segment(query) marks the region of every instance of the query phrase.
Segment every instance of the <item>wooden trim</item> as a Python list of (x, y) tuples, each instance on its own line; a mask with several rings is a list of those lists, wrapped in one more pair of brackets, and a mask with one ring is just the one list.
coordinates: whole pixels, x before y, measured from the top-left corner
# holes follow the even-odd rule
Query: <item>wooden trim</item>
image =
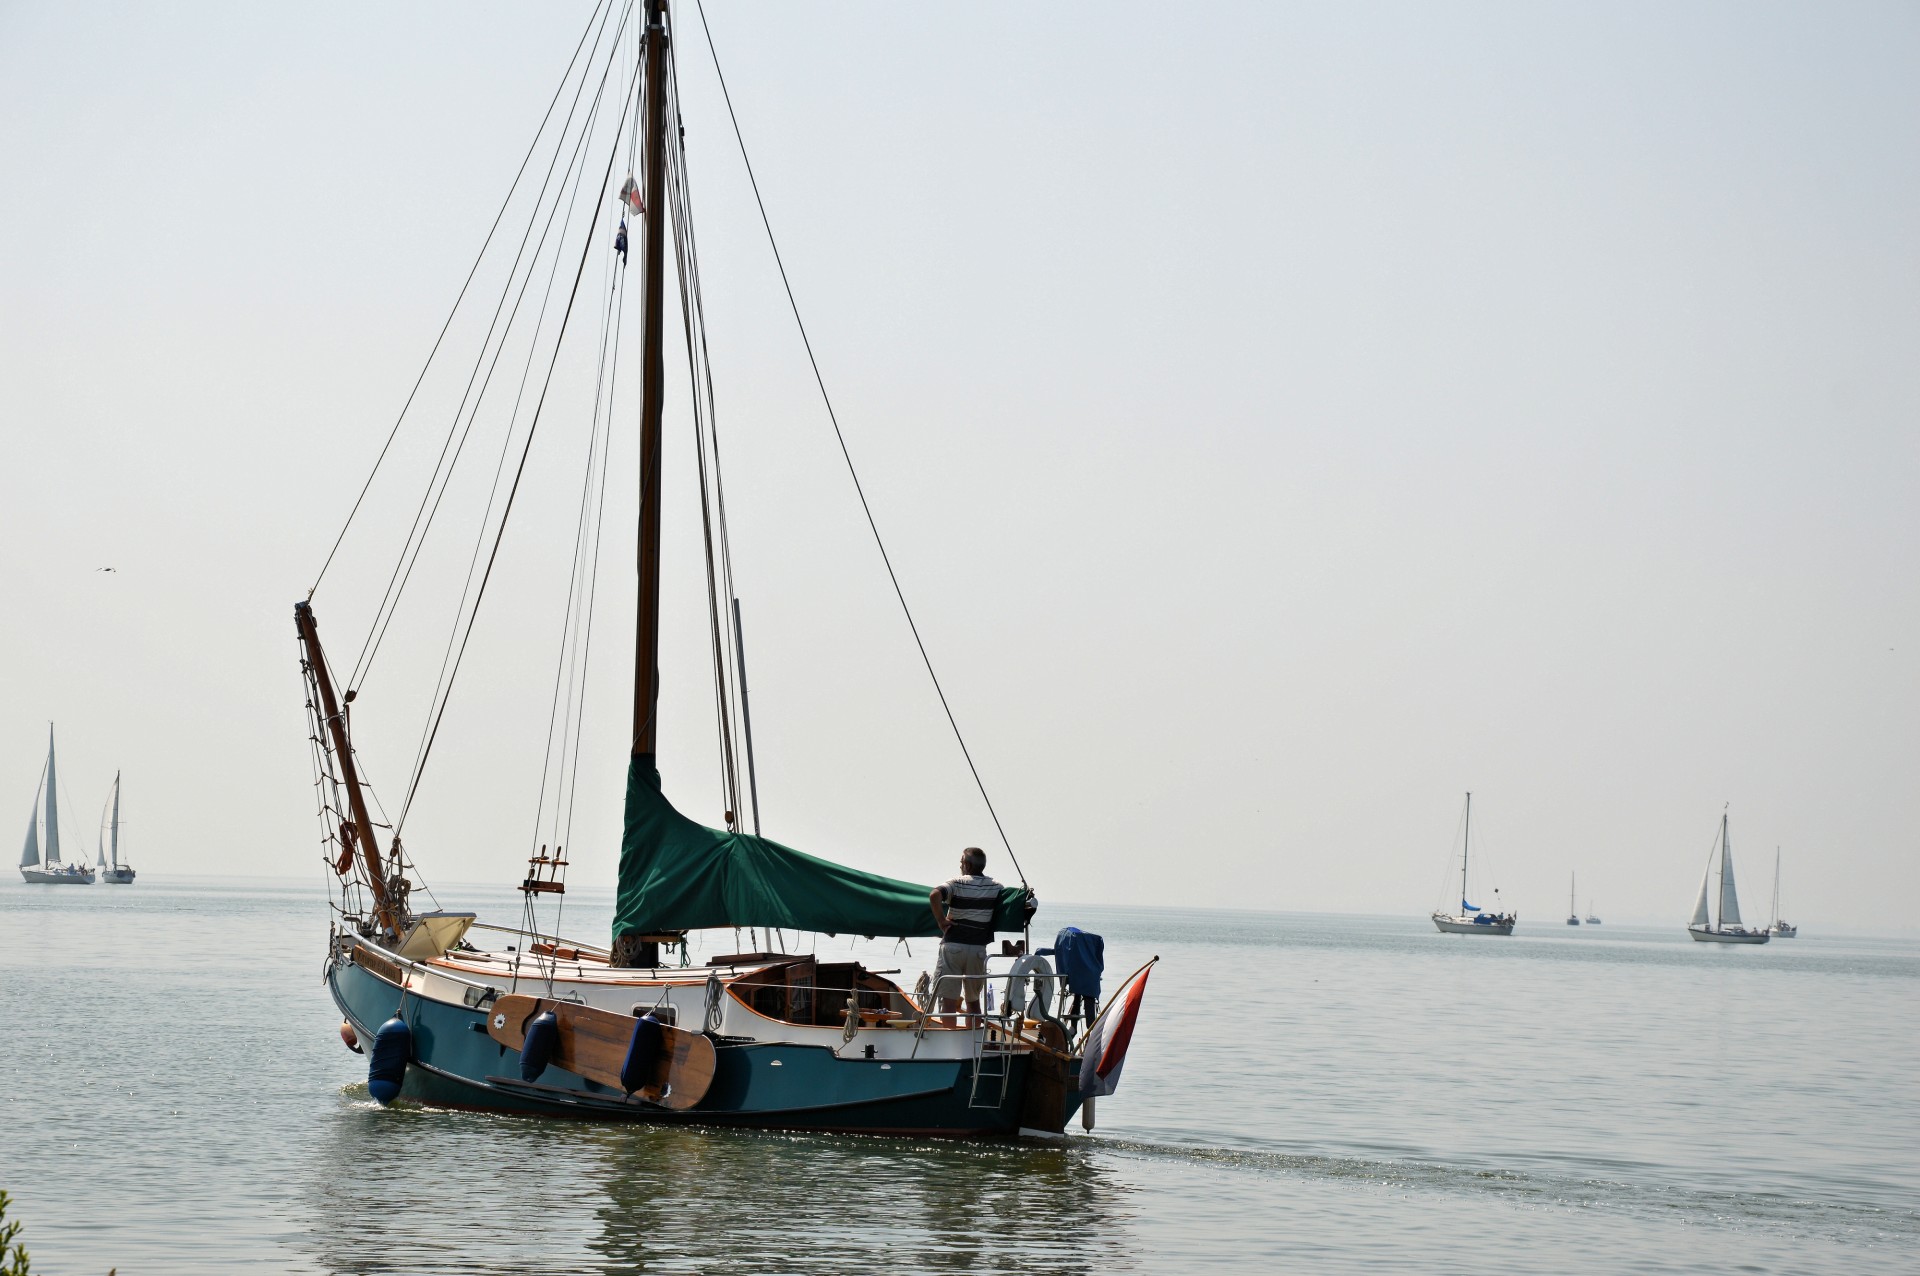
[(359, 965), (370, 973), (400, 987), (404, 986), (404, 970), (400, 963), (363, 944), (355, 945), (350, 957), (351, 964)]

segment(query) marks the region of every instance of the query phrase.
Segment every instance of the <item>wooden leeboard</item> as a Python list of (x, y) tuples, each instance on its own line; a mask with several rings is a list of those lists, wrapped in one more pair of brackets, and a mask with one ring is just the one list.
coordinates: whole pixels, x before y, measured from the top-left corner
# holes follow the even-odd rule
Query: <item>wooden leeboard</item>
[(1064, 1053), (1068, 1047), (1066, 1032), (1057, 1021), (1047, 1020), (1040, 1024), (1036, 1034), (1039, 1043), (1049, 1048), (1030, 1052), (1025, 1090), (1019, 1122), (1020, 1129), (1058, 1135), (1064, 1131), (1070, 1063)]
[[(620, 1078), (637, 1021), (634, 1017), (596, 1008), (516, 994), (500, 996), (488, 1011), (487, 1026), (489, 1037), (518, 1051), (523, 1045), (527, 1025), (539, 1013), (551, 1009), (556, 1015), (559, 1039), (550, 1065), (620, 1091), (623, 1087)], [(716, 1054), (712, 1042), (702, 1035), (662, 1024), (661, 1050), (649, 1082), (633, 1093), (642, 1100), (674, 1110), (690, 1109), (704, 1097), (714, 1077)]]

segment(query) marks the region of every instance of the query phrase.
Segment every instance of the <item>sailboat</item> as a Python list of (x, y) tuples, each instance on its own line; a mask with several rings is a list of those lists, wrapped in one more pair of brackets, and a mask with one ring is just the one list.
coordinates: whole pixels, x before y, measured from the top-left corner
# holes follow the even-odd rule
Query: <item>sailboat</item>
[(97, 855), (101, 881), (112, 884), (131, 884), (137, 875), (132, 867), (120, 861), (120, 803), (121, 775), (117, 771), (109, 799), (110, 813), (103, 811), (104, 838), (97, 846)]
[(1772, 936), (1780, 938), (1797, 938), (1797, 927), (1780, 917), (1780, 851), (1776, 846), (1776, 866), (1771, 913), (1773, 919), (1768, 931)]
[(1602, 919), (1600, 919), (1594, 909), (1591, 899), (1590, 904), (1589, 911), (1584, 920), (1586, 925), (1597, 925), (1602, 924)]
[[(48, 752), (40, 787), (36, 792), (20, 864), (20, 871), (25, 882), (40, 884), (93, 884), (95, 874), (82, 861), (71, 863), (61, 862), (57, 796), (58, 787), (53, 727), (50, 723)], [(44, 815), (45, 833), (44, 860), (39, 833), (42, 793), (45, 797)]]
[(1575, 884), (1577, 879), (1576, 875), (1570, 874), (1570, 895), (1569, 914), (1565, 923), (1570, 926), (1577, 926), (1581, 924), (1575, 903)]
[[(1738, 903), (1728, 835), (1728, 816), (1723, 810), (1722, 825), (1709, 859), (1693, 914), (1688, 925), (1688, 932), (1695, 941), (1737, 944), (1763, 944), (1769, 941), (1767, 929), (1754, 930), (1743, 926)], [(1718, 882), (1718, 921), (1711, 919), (1709, 906), (1715, 880), (1715, 857), (1719, 861)]]
[[(1470, 849), (1471, 795), (1468, 791), (1466, 798), (1461, 863), (1460, 896), (1460, 910), (1457, 914), (1446, 909), (1437, 910), (1430, 916), (1438, 930), (1444, 933), (1486, 935), (1511, 935), (1517, 920), (1517, 915), (1500, 911), (1498, 907), (1488, 910), (1468, 903), (1468, 860)], [(1497, 887), (1494, 893), (1497, 901)]]
[[(564, 937), (543, 925), (539, 909), (564, 897), (572, 836), (555, 836), (530, 848), (519, 926), (483, 924), (474, 912), (413, 907), (421, 869), (401, 834), (434, 740), (421, 747), (406, 798), (375, 819), (354, 732), (391, 729), (352, 671), (335, 668), (322, 644), (313, 590), (294, 607), (325, 856), (335, 891), (324, 978), (343, 1015), (342, 1040), (369, 1055), (368, 1090), (377, 1100), (613, 1121), (968, 1137), (1028, 1134), (1052, 1137), (1116, 1086), (1152, 962), (1135, 971), (1102, 1007), (1098, 937), (1065, 929), (1051, 949), (1029, 950), (1036, 897), (1029, 885), (983, 887), (974, 928), (1023, 935), (989, 960), (987, 1010), (963, 975), (924, 974), (911, 991), (862, 963), (787, 950), (786, 933), (914, 938), (943, 934), (926, 887), (816, 858), (761, 835), (739, 607), (732, 580), (687, 195), (685, 144), (673, 66), (675, 38), (667, 0), (644, 0), (637, 54), (629, 43), (634, 4), (602, 0), (575, 55), (586, 106), (555, 127), (554, 156), (579, 155), (588, 225), (550, 201), (563, 233), (586, 241), (564, 264), (577, 289), (597, 246), (608, 313), (623, 302), (629, 216), (637, 219), (632, 247), (644, 277), (638, 434), (640, 502), (630, 747), (622, 750), (625, 788), (615, 919), (605, 944)], [(713, 670), (663, 669), (660, 643), (662, 456), (667, 248), (677, 264), (705, 538)], [(661, 779), (660, 685), (677, 677), (716, 699), (725, 827), (706, 827), (675, 808)], [(569, 715), (587, 712), (586, 663), (562, 661), (553, 684)], [(695, 957), (695, 936), (746, 932), (746, 950)], [(614, 429), (610, 371), (591, 394), (593, 431)], [(568, 593), (573, 639), (591, 619), (591, 589)], [(608, 213), (618, 157), (638, 155), (643, 177), (629, 173)], [(618, 324), (602, 320), (604, 363), (618, 354)], [(604, 437), (589, 450), (588, 479), (606, 474)], [(574, 580), (591, 580), (579, 548), (598, 537), (576, 537)], [(464, 622), (470, 631), (491, 574), (491, 559)], [(508, 492), (493, 543), (504, 533), (516, 489)], [(435, 732), (446, 702), (436, 685)]]

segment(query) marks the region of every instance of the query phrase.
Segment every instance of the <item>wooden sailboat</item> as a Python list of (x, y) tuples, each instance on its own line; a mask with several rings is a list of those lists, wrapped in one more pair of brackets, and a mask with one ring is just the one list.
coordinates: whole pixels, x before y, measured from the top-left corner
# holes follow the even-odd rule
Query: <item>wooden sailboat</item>
[[(1743, 925), (1738, 902), (1728, 836), (1728, 816), (1723, 810), (1722, 825), (1710, 856), (1692, 917), (1688, 925), (1688, 933), (1695, 941), (1734, 944), (1765, 944), (1770, 936), (1765, 928), (1754, 930)], [(1710, 898), (1714, 893), (1716, 856), (1718, 861), (1718, 920), (1710, 917)]]
[[(78, 862), (62, 862), (61, 855), (57, 794), (57, 769), (53, 728), (50, 723), (48, 752), (40, 788), (36, 792), (22, 855), (19, 863), (21, 875), (26, 882), (37, 884), (93, 884), (94, 872), (82, 860)], [(45, 797), (44, 814), (45, 837), (44, 854), (40, 834), (42, 793)]]
[[(616, 137), (601, 189), (610, 193), (616, 155), (639, 153), (644, 176), (619, 190), (618, 265), (604, 252), (610, 279), (626, 269), (627, 215), (637, 213), (644, 296), (639, 439), (639, 552), (631, 731), (615, 923), (607, 944), (561, 938), (538, 925), (538, 907), (564, 894), (568, 850), (557, 840), (530, 854), (521, 926), (483, 926), (473, 912), (413, 910), (417, 866), (401, 841), (404, 804), (383, 847), (353, 743), (358, 687), (341, 685), (322, 645), (311, 595), (295, 607), (327, 854), (339, 884), (325, 972), (349, 1047), (367, 1046), (371, 1094), (450, 1106), (605, 1120), (961, 1136), (1060, 1133), (1069, 1115), (1116, 1084), (1148, 968), (1141, 968), (1102, 1012), (1059, 1013), (1075, 986), (1064, 955), (1058, 976), (1039, 954), (991, 971), (1000, 1010), (937, 1014), (936, 1000), (961, 988), (905, 987), (855, 961), (827, 961), (766, 946), (692, 962), (691, 934), (713, 929), (914, 937), (940, 934), (926, 888), (808, 856), (760, 835), (749, 733), (743, 740), (747, 793), (741, 794), (731, 722), (746, 723), (738, 599), (726, 598), (725, 521), (706, 521), (709, 594), (728, 806), (724, 828), (707, 828), (673, 808), (658, 768), (660, 668), (662, 451), (667, 246), (674, 247), (690, 360), (704, 358), (686, 218), (684, 131), (674, 125), (673, 24), (666, 0), (645, 0), (638, 66), (621, 62), (622, 37), (581, 39), (604, 84), (633, 86), (594, 107), (639, 123), (637, 136)], [(989, 930), (1025, 932), (1036, 898), (1026, 884), (1000, 889)], [(718, 446), (702, 440), (700, 510), (709, 519), (708, 462), (717, 476)], [(634, 8), (604, 0), (602, 30)], [(700, 368), (692, 398), (697, 440), (702, 400)], [(602, 213), (590, 233), (611, 231)]]
[(101, 882), (112, 884), (132, 884), (136, 875), (135, 870), (120, 860), (120, 822), (121, 775), (117, 771), (109, 799), (110, 813), (105, 812), (103, 839), (96, 849)]
[(1467, 792), (1466, 799), (1461, 861), (1460, 910), (1440, 909), (1431, 914), (1431, 919), (1441, 933), (1484, 935), (1511, 935), (1517, 920), (1517, 914), (1501, 911), (1496, 904), (1499, 890), (1495, 889), (1496, 908), (1488, 910), (1468, 903), (1468, 860), (1470, 851), (1471, 793)]
[(1570, 895), (1569, 914), (1565, 923), (1570, 926), (1579, 926), (1581, 922), (1575, 902), (1577, 875), (1570, 873)]
[(1772, 921), (1768, 932), (1773, 936), (1779, 938), (1797, 938), (1797, 927), (1781, 918), (1780, 913), (1780, 850), (1776, 847), (1776, 866), (1771, 913)]

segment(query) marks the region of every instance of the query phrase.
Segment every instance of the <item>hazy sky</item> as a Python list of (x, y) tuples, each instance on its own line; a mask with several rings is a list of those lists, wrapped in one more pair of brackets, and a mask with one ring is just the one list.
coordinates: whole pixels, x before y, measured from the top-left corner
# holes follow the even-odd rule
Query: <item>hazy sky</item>
[[(1920, 912), (1920, 73), (1920, 8), (1896, 4), (780, 5), (710, 0), (709, 16), (802, 309), (910, 601), (1026, 870), (1045, 899), (1421, 913), (1437, 903), (1466, 788), (1489, 864), (1524, 918), (1557, 918), (1571, 870), (1606, 917), (1683, 922), (1727, 802), (1752, 917), (1765, 911), (1772, 848), (1785, 848), (1788, 916), (1819, 928), (1908, 926)], [(319, 874), (291, 606), (308, 588), (455, 295), (585, 21), (587, 5), (0, 5), (0, 832), (21, 833), (52, 718), (73, 821), (89, 826), (122, 768), (130, 859), (145, 873)], [(793, 330), (689, 5), (680, 64), (768, 834), (830, 858), (925, 881), (947, 876), (959, 845), (995, 843), (874, 553)], [(407, 838), (432, 882), (517, 880), (531, 834), (585, 416), (561, 400)], [(681, 809), (718, 821), (683, 379), (671, 381), (663, 770)], [(614, 491), (573, 857), (576, 882), (611, 885), (628, 727), (633, 491)], [(427, 585), (356, 705), (358, 742), (385, 799), (403, 790), (446, 624)], [(394, 476), (314, 603), (332, 648), (357, 647), (443, 421), (403, 440)], [(457, 586), (471, 521), (434, 565)], [(632, 473), (632, 430), (615, 441), (615, 476)]]

